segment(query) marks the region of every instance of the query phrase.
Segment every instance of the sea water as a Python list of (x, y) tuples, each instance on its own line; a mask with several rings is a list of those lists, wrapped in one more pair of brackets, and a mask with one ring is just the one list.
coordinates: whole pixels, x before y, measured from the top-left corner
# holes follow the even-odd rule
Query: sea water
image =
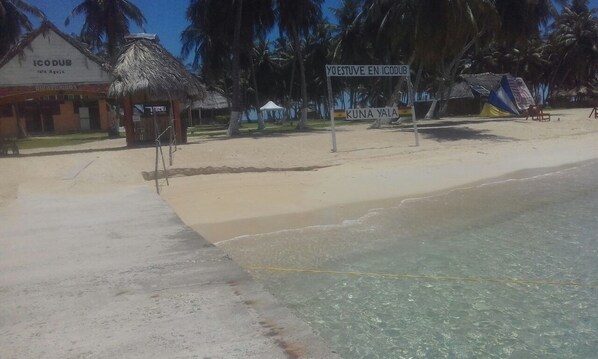
[(598, 358), (598, 161), (568, 167), (523, 174), (427, 196), (403, 200), (394, 208), (374, 210), (358, 220), (348, 221), (340, 225), (320, 226), (240, 238), (220, 244), (284, 304), (304, 320), (344, 358)]

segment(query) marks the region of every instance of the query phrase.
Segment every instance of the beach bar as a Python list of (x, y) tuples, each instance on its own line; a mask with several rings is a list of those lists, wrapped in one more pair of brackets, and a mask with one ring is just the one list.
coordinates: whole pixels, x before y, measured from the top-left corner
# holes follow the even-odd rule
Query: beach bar
[(89, 51), (85, 45), (62, 32), (52, 23), (44, 21), (38, 29), (28, 34), (0, 60), (0, 137), (22, 137), (34, 134), (68, 133), (98, 130), (107, 131), (111, 125), (109, 106), (106, 101), (107, 92), (113, 78), (108, 66), (102, 59)]
[(125, 37), (126, 43), (121, 49), (113, 69), (114, 79), (109, 88), (108, 96), (123, 107), (127, 146), (132, 146), (139, 143), (156, 141), (157, 137), (165, 131), (173, 131), (178, 144), (186, 142), (186, 127), (180, 116), (180, 103), (190, 101), (203, 99), (205, 95), (205, 89), (198, 79), (186, 70), (183, 64), (159, 44), (159, 38), (152, 34), (132, 34)]

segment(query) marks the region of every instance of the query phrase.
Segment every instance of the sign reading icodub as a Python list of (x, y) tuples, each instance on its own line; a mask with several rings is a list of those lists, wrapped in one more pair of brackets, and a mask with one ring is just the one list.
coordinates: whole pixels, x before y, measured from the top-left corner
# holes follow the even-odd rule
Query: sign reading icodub
[(33, 62), (34, 67), (58, 67), (71, 66), (72, 64), (72, 60), (70, 59), (34, 59)]
[(73, 64), (71, 59), (33, 59), (33, 65), (36, 69), (38, 74), (54, 74), (52, 75), (61, 74), (65, 74), (65, 68), (69, 67)]

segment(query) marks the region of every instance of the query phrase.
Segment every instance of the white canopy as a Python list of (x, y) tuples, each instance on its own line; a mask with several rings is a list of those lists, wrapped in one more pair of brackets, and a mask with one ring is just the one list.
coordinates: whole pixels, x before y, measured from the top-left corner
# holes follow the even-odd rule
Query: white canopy
[(261, 111), (278, 110), (284, 110), (284, 108), (280, 106), (279, 106), (272, 101), (270, 101), (260, 108)]

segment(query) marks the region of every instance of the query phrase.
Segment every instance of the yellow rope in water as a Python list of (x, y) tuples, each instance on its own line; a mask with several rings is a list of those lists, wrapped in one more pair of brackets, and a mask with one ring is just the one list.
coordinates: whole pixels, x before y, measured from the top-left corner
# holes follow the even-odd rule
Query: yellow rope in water
[(312, 269), (289, 268), (279, 267), (248, 267), (247, 269), (252, 271), (273, 272), (284, 272), (305, 273), (328, 274), (375, 277), (409, 279), (437, 280), (488, 283), (524, 285), (559, 286), (570, 286), (590, 288), (598, 288), (598, 284), (590, 284), (567, 281), (560, 282), (556, 281), (528, 280), (522, 279), (507, 279), (485, 278), (464, 277), (446, 276), (421, 275), (413, 274), (399, 274), (372, 272), (340, 271)]

